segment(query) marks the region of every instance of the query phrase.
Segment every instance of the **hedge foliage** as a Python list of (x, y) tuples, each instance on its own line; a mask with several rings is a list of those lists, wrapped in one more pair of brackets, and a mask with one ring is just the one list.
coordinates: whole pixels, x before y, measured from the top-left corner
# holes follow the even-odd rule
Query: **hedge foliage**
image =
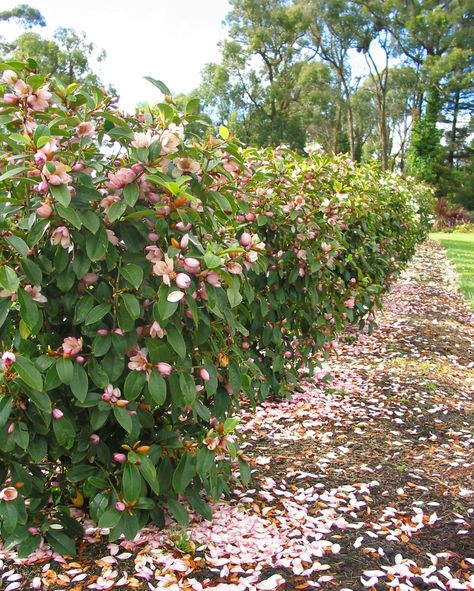
[[(0, 130), (0, 533), (7, 545), (17, 544), (20, 555), (29, 555), (43, 536), (57, 551), (71, 555), (82, 528), (70, 516), (70, 505), (80, 507), (115, 539), (123, 534), (131, 539), (149, 521), (163, 525), (165, 507), (179, 523), (186, 523), (188, 505), (208, 519), (212, 514), (202, 495), (217, 499), (231, 487), (233, 479), (249, 480), (250, 472), (238, 444), (234, 414), (243, 393), (253, 403), (269, 393), (288, 393), (320, 352), (329, 350), (337, 332), (348, 323), (365, 323), (392, 280), (428, 230), (431, 202), (427, 191), (397, 177), (384, 175), (375, 167), (355, 166), (343, 158), (320, 155), (298, 156), (285, 148), (245, 151), (230, 141), (226, 128), (205, 140), (185, 139), (186, 124), (199, 120), (197, 101), (191, 101), (180, 116), (169, 98), (151, 111), (125, 116), (99, 87), (87, 92), (74, 83), (66, 88), (35, 73), (33, 61), (4, 64)], [(150, 79), (166, 96), (170, 93), (161, 82)]]

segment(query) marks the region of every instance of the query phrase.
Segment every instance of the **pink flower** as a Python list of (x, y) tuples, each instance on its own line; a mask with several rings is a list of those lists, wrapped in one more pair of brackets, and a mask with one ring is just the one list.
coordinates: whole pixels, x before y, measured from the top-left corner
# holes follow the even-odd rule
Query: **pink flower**
[(18, 496), (18, 491), (13, 487), (7, 487), (0, 491), (0, 500), (7, 502), (15, 500)]
[(184, 157), (186, 158), (175, 158), (173, 161), (178, 173), (185, 174), (197, 174), (201, 170), (200, 165), (197, 161), (195, 161), (190, 158)]
[(153, 270), (154, 274), (163, 278), (163, 283), (169, 286), (170, 284), (170, 279), (173, 274), (174, 276), (174, 264), (173, 259), (169, 258), (166, 253), (164, 256), (164, 261), (158, 261), (154, 263)]
[(51, 245), (61, 245), (62, 248), (68, 248), (71, 244), (70, 234), (68, 229), (64, 226), (59, 226), (52, 232), (51, 239)]
[(161, 339), (165, 336), (166, 332), (159, 324), (158, 322), (154, 321), (151, 326), (149, 332), (149, 333), (152, 338), (156, 338), (157, 337)]
[(20, 99), (25, 98), (30, 94), (31, 90), (32, 90), (30, 86), (26, 84), (23, 80), (19, 79), (14, 85), (14, 91), (16, 96)]
[(117, 511), (121, 512), (125, 511), (126, 507), (126, 506), (123, 502), (117, 501), (114, 506)]
[(96, 284), (99, 278), (98, 274), (94, 273), (86, 273), (82, 278), (83, 283), (86, 285), (91, 285)]
[(40, 205), (36, 211), (37, 215), (42, 218), (49, 218), (52, 214), (53, 211), (51, 206), (48, 203), (44, 202)]
[(176, 277), (175, 282), (176, 280), (176, 285), (181, 289), (188, 289), (191, 284), (191, 279), (188, 274), (183, 273), (179, 273)]
[(184, 268), (188, 273), (195, 274), (199, 273), (201, 265), (200, 261), (198, 259), (191, 257), (186, 257), (183, 262)]
[(13, 85), (18, 79), (18, 75), (13, 71), (8, 69), (3, 72), (1, 79), (6, 84)]
[(159, 362), (155, 366), (161, 376), (165, 377), (170, 375), (172, 371), (172, 367), (170, 364), (163, 362)]
[(25, 292), (29, 294), (33, 301), (35, 301), (39, 303), (45, 303), (48, 301), (46, 297), (45, 296), (41, 294), (41, 288), (40, 286), (36, 286), (26, 285), (24, 288)]
[(208, 272), (205, 278), (207, 282), (211, 285), (215, 287), (220, 287), (221, 285), (221, 279), (219, 275), (217, 273), (213, 272)]
[(135, 180), (136, 176), (133, 170), (126, 168), (121, 168), (115, 173), (108, 173), (108, 177), (110, 182), (110, 186), (114, 189), (118, 190), (131, 183)]
[(153, 264), (162, 260), (163, 259), (163, 255), (162, 251), (156, 246), (154, 245), (150, 245), (146, 247), (145, 248), (146, 256), (147, 260), (148, 260)]
[(344, 300), (344, 306), (347, 308), (353, 309), (355, 305), (355, 299), (354, 297), (350, 297), (352, 298), (348, 298), (345, 302)]
[(168, 130), (164, 130), (162, 134), (160, 139), (161, 145), (161, 152), (165, 155), (173, 153), (177, 151), (180, 140), (176, 135), (172, 133)]
[(88, 121), (84, 121), (79, 124), (76, 128), (76, 132), (79, 137), (92, 137), (95, 133), (95, 128), (92, 122)]
[(9, 351), (7, 351), (2, 354), (1, 361), (1, 369), (5, 371), (6, 370), (16, 361), (16, 357), (14, 353)]
[(324, 253), (328, 253), (332, 248), (328, 243), (324, 242), (322, 242), (321, 247)]
[(107, 236), (109, 243), (113, 245), (113, 246), (117, 246), (119, 244), (119, 240), (118, 238), (115, 234), (113, 230), (107, 229), (106, 230)]
[(54, 408), (52, 411), (52, 415), (55, 420), (60, 420), (62, 417), (63, 419), (64, 414), (60, 409)]
[(100, 201), (100, 205), (104, 210), (105, 214), (108, 215), (110, 207), (115, 203), (121, 200), (119, 195), (110, 195), (105, 197)]
[(42, 112), (47, 109), (51, 101), (52, 95), (47, 89), (47, 87), (42, 87), (32, 94), (27, 98), (27, 103), (29, 107), (33, 110)]
[(100, 441), (100, 436), (97, 434), (93, 434), (95, 433), (91, 434), (89, 440), (90, 438), (90, 443), (93, 445), (98, 445)]
[(57, 141), (53, 140), (48, 142), (37, 151), (34, 156), (35, 162), (40, 165), (45, 164), (45, 162), (52, 159), (55, 153), (59, 148)]
[(62, 345), (63, 351), (65, 357), (72, 357), (78, 354), (82, 349), (82, 339), (78, 339), (75, 337), (70, 336), (65, 338)]
[(208, 381), (210, 380), (210, 375), (208, 371), (204, 368), (202, 368), (199, 370), (199, 374), (202, 379), (207, 382)]
[(126, 454), (122, 453), (114, 453), (113, 456), (114, 461), (118, 463), (122, 463), (126, 461), (127, 459), (127, 458)]
[(242, 247), (247, 247), (251, 244), (252, 238), (250, 234), (246, 232), (244, 232), (240, 237), (240, 243)]
[[(71, 182), (72, 178), (67, 172), (66, 165), (60, 162), (51, 162), (43, 167), (42, 172), (46, 178), (49, 184), (56, 186), (67, 183)], [(48, 167), (48, 166), (54, 165), (55, 169), (54, 172), (50, 172)]]
[(242, 274), (243, 270), (242, 266), (239, 262), (231, 261), (226, 264), (226, 265), (228, 272), (235, 275)]
[(132, 146), (136, 148), (149, 148), (151, 144), (161, 139), (157, 136), (152, 134), (152, 133), (149, 129), (146, 133), (136, 132), (134, 134), (134, 139), (131, 143)]
[(146, 371), (148, 362), (147, 357), (147, 348), (142, 348), (130, 357), (130, 361), (128, 364), (128, 368), (135, 371)]
[(107, 402), (116, 403), (121, 396), (121, 392), (119, 388), (114, 388), (113, 384), (108, 384), (104, 390), (103, 394), (102, 395), (102, 400)]
[(187, 233), (183, 235), (180, 241), (180, 247), (183, 251), (184, 250), (187, 248), (189, 241), (189, 233), (188, 235)]

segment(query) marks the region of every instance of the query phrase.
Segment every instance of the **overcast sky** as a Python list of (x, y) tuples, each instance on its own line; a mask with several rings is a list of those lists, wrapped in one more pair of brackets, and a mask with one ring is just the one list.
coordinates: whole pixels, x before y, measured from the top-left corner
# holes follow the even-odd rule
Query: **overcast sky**
[[(130, 110), (140, 101), (156, 101), (161, 95), (151, 84), (142, 78), (146, 75), (163, 80), (174, 94), (191, 90), (199, 84), (201, 70), (205, 64), (219, 59), (218, 42), (225, 37), (225, 28), (222, 23), (230, 7), (226, 0), (76, 0), (0, 0), (1, 9), (6, 10), (22, 3), (26, 3), (40, 10), (47, 23), (47, 27), (38, 27), (32, 30), (49, 37), (58, 27), (70, 27), (86, 33), (88, 39), (107, 52), (107, 59), (98, 67), (94, 67), (104, 82), (113, 84), (120, 94), (122, 107)], [(0, 34), (10, 39), (16, 37), (21, 31), (20, 27), (9, 25), (0, 27)]]

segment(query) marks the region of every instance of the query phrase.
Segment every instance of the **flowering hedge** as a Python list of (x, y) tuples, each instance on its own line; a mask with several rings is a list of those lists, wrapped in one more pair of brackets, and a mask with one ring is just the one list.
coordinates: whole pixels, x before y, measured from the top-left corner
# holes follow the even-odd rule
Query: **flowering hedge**
[[(239, 449), (233, 414), (242, 392), (252, 400), (271, 391), (287, 391), (312, 356), (329, 345), (343, 325), (367, 317), (403, 261), (410, 257), (426, 226), (411, 185), (366, 167), (356, 168), (343, 159), (318, 156), (303, 159), (287, 150), (246, 151), (229, 142), (227, 129), (203, 142), (184, 138), (185, 124), (198, 120), (196, 100), (188, 104), (183, 118), (169, 99), (149, 112), (127, 117), (99, 87), (86, 92), (74, 83), (66, 88), (36, 73), (33, 61), (23, 64), (10, 61), (3, 73), (3, 99), (0, 115), (0, 534), (7, 544), (17, 544), (21, 556), (31, 553), (43, 536), (60, 553), (72, 554), (81, 529), (70, 515), (70, 505), (81, 509), (114, 539), (123, 534), (131, 539), (146, 522), (164, 523), (164, 506), (180, 523), (186, 523), (188, 505), (208, 519), (212, 514), (201, 493), (216, 499), (228, 490), (234, 477), (248, 482), (250, 472)], [(162, 92), (169, 94), (162, 82), (151, 80)]]

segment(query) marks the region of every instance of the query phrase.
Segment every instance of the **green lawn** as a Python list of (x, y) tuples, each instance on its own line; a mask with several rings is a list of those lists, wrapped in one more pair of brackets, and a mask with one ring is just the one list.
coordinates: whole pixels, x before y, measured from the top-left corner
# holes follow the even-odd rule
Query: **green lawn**
[(474, 233), (439, 233), (431, 233), (429, 238), (439, 241), (447, 251), (449, 259), (453, 262), (460, 277), (460, 288), (474, 308)]

